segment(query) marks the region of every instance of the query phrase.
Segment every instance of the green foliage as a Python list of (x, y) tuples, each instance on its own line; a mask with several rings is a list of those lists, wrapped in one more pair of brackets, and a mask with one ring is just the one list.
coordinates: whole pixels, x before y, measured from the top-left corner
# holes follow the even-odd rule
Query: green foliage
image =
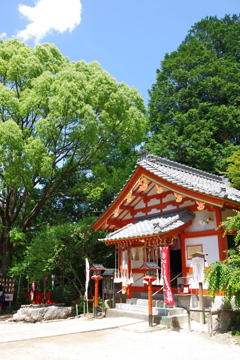
[(24, 292), (20, 292), (19, 294), (19, 298), (18, 301), (23, 305), (28, 305), (32, 302), (31, 301), (29, 294)]
[(223, 292), (227, 303), (229, 303), (233, 296), (235, 296), (235, 303), (238, 308), (240, 308), (240, 212), (237, 212), (236, 216), (229, 218), (221, 225), (225, 227), (226, 232), (238, 231), (235, 240), (236, 245), (235, 248), (228, 251), (228, 255), (225, 261), (217, 261), (211, 264), (206, 273), (205, 279), (208, 284), (208, 290), (213, 296), (214, 299), (218, 291)]
[[(94, 204), (102, 198), (109, 198), (128, 174), (130, 166), (126, 166), (126, 157), (133, 159), (135, 155), (134, 147), (140, 144), (145, 135), (147, 122), (143, 100), (135, 88), (119, 83), (95, 62), (87, 64), (85, 61), (71, 62), (61, 54), (55, 46), (48, 44), (40, 45), (33, 49), (15, 39), (10, 39), (5, 42), (0, 41), (0, 185), (1, 192), (0, 228), (0, 256), (3, 260), (0, 264), (0, 271), (5, 275), (16, 251), (24, 255), (25, 246), (30, 242), (43, 224), (55, 224), (65, 220), (71, 221), (74, 214), (74, 222), (94, 211), (104, 207), (102, 203), (94, 208)], [(88, 199), (92, 203), (89, 212), (87, 203)], [(76, 210), (71, 212), (70, 208)]]
[(226, 159), (226, 162), (228, 165), (226, 172), (227, 177), (231, 180), (232, 186), (239, 189), (240, 187), (240, 149), (239, 149), (233, 153), (230, 157)]
[(84, 299), (81, 295), (79, 298), (79, 299), (74, 300), (73, 304), (74, 308), (77, 304), (78, 310), (78, 314), (83, 314), (84, 312)]
[(59, 286), (55, 288), (51, 291), (51, 302), (59, 303), (63, 303), (68, 306), (71, 305), (72, 301), (76, 299), (78, 296), (79, 295), (75, 287), (69, 285), (65, 285), (63, 286)]
[(107, 247), (97, 239), (105, 236), (105, 231), (95, 232), (90, 226), (93, 222), (95, 218), (86, 218), (75, 224), (68, 223), (51, 226), (47, 225), (42, 227), (27, 246), (22, 257), (15, 257), (10, 274), (16, 277), (20, 272), (32, 281), (37, 277), (37, 279), (42, 279), (49, 274), (56, 274), (56, 279), (65, 278), (70, 283), (75, 286), (79, 293), (83, 291), (85, 286), (85, 258), (87, 257), (90, 263), (104, 263), (104, 265), (110, 267), (114, 266), (114, 256), (112, 247)]
[(239, 106), (240, 100), (239, 44), (240, 28), (239, 16), (233, 15), (232, 17), (226, 16), (220, 20), (215, 17), (208, 17), (195, 24), (190, 30), (188, 35), (176, 51), (166, 55), (157, 72), (157, 79), (150, 92), (149, 112), (150, 116), (151, 135), (146, 146), (151, 153), (210, 172), (222, 171), (226, 170), (226, 163), (222, 160), (229, 157), (240, 143), (240, 124), (239, 120), (240, 114)]

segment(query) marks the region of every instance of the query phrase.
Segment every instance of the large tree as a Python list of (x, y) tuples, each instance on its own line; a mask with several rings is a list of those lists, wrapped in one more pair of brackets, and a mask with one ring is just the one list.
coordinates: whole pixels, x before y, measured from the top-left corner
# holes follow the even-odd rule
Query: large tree
[[(146, 130), (146, 120), (143, 100), (135, 88), (131, 88), (123, 83), (119, 83), (95, 62), (88, 64), (84, 61), (71, 62), (61, 54), (55, 46), (48, 44), (40, 45), (33, 49), (14, 39), (0, 42), (0, 273), (5, 274), (22, 239), (30, 238), (28, 234), (34, 231), (49, 219), (42, 214), (53, 199), (68, 198), (84, 192), (91, 183), (91, 193), (94, 193), (93, 182), (100, 171), (104, 172), (108, 163), (114, 164), (114, 156), (118, 147), (118, 156), (125, 155), (136, 145), (140, 143)], [(75, 174), (80, 183), (69, 182), (66, 187), (66, 179), (74, 179)], [(101, 185), (102, 190), (109, 180), (105, 178)], [(117, 165), (124, 168), (124, 160), (118, 161)], [(113, 168), (110, 176), (114, 176)]]
[(31, 242), (27, 242), (16, 253), (11, 267), (10, 274), (17, 277), (20, 273), (22, 278), (24, 277), (28, 278), (30, 282), (35, 281), (43, 280), (47, 275), (54, 274), (58, 284), (66, 279), (68, 283), (72, 283), (77, 289), (79, 293), (83, 292), (85, 285), (85, 258), (88, 258), (90, 264), (95, 263), (102, 263), (107, 267), (114, 267), (114, 254), (111, 248), (104, 245), (96, 239), (106, 236), (105, 231), (95, 232), (90, 226), (96, 218), (87, 217), (75, 223), (66, 222), (61, 224), (42, 226), (31, 238)]
[(212, 172), (226, 169), (223, 159), (229, 156), (240, 143), (240, 111), (239, 107), (240, 101), (240, 73), (239, 69), (240, 59), (240, 16), (225, 16), (222, 20), (215, 17), (208, 17), (198, 22), (191, 28), (187, 36), (176, 51), (166, 55), (157, 72), (157, 79), (150, 92), (149, 111), (150, 115), (151, 135), (146, 147), (151, 153), (201, 169)]

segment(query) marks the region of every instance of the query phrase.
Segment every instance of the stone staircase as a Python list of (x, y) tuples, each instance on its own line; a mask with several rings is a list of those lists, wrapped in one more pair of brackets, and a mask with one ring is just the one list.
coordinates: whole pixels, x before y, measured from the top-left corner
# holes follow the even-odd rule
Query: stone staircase
[[(184, 308), (180, 307), (168, 307), (164, 308), (164, 302), (161, 300), (153, 300), (153, 309), (152, 307), (153, 323), (168, 325), (172, 327), (180, 327), (183, 323), (187, 322), (187, 312)], [(126, 299), (126, 303), (116, 303), (116, 307), (112, 308), (106, 309), (106, 317), (129, 317), (146, 321), (148, 321), (148, 299), (143, 299), (133, 298), (131, 299)]]

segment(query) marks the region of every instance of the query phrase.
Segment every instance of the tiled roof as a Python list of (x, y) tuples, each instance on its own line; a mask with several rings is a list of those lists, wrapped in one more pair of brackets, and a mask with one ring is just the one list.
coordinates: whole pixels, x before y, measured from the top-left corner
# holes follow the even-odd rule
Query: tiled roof
[(195, 215), (187, 209), (178, 210), (140, 218), (122, 228), (111, 233), (107, 235), (107, 237), (103, 239), (99, 239), (99, 241), (108, 241), (125, 239), (132, 238), (137, 238), (146, 236), (162, 234), (172, 230), (174, 230), (189, 222), (193, 219)]
[(91, 268), (93, 268), (97, 270), (105, 270), (105, 269), (102, 264), (92, 264)]
[(229, 180), (222, 176), (216, 175), (175, 162), (149, 154), (145, 150), (141, 152), (143, 157), (139, 159), (131, 175), (127, 180), (121, 191), (115, 197), (112, 202), (102, 215), (108, 211), (112, 204), (113, 204), (132, 178), (138, 167), (141, 167), (153, 174), (169, 182), (194, 191), (204, 194), (240, 203), (240, 191), (230, 186)]
[(113, 276), (115, 271), (115, 269), (107, 269), (103, 272), (105, 273), (102, 273), (102, 276)]
[(163, 179), (175, 184), (201, 193), (240, 202), (240, 191), (230, 186), (226, 178), (225, 177), (212, 174), (175, 162), (162, 158), (155, 156), (149, 154), (144, 157), (138, 161), (138, 165), (142, 167), (150, 172)]
[(145, 262), (139, 269), (145, 268), (154, 269), (160, 269), (160, 267), (154, 262)]

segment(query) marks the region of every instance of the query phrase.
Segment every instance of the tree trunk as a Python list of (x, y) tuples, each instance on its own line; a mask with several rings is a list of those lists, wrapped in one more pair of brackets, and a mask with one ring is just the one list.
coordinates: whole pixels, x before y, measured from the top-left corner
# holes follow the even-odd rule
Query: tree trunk
[(10, 241), (10, 235), (8, 230), (5, 230), (0, 233), (0, 274), (3, 276), (7, 276), (7, 273), (10, 266), (12, 262), (13, 254), (14, 256), (15, 246)]

